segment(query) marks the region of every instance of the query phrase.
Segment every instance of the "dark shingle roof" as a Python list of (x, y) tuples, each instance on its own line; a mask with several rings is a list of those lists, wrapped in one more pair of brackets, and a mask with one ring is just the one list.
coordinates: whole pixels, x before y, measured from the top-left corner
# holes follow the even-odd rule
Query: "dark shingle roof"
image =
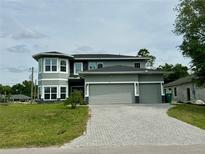
[(150, 58), (148, 57), (132, 56), (125, 55), (109, 54), (76, 54), (70, 55), (55, 51), (52, 51), (48, 52), (43, 52), (33, 55), (33, 58), (36, 60), (40, 59), (39, 58), (48, 56), (51, 57), (62, 57), (66, 58), (73, 59), (73, 58), (77, 60), (100, 60), (98, 59), (102, 60), (104, 59), (105, 60), (109, 59), (113, 60), (128, 59), (138, 59), (147, 60)]
[(123, 58), (121, 57), (126, 58), (135, 57), (137, 56), (131, 56), (123, 55), (109, 54), (73, 54), (74, 58)]
[(38, 60), (39, 58), (48, 56), (51, 57), (58, 57), (69, 58), (73, 58), (73, 56), (59, 52), (55, 51), (51, 51), (49, 52), (43, 52), (36, 54), (32, 56), (35, 60)]
[(190, 75), (191, 76), (187, 76), (174, 81), (169, 83), (165, 85), (165, 87), (169, 87), (179, 85), (186, 83), (189, 83), (193, 81), (194, 77)]
[(76, 59), (127, 59), (125, 58), (132, 59), (149, 59), (148, 57), (144, 57), (134, 56), (125, 55), (109, 54), (73, 54), (72, 56)]
[(136, 68), (129, 66), (116, 65), (116, 66), (105, 67), (93, 70), (90, 70), (79, 73), (82, 74), (105, 74), (103, 73), (108, 74), (106, 73), (111, 74), (119, 73), (126, 74), (150, 74), (148, 73), (153, 74), (163, 74), (168, 72), (164, 72), (156, 69), (150, 69), (140, 68)]

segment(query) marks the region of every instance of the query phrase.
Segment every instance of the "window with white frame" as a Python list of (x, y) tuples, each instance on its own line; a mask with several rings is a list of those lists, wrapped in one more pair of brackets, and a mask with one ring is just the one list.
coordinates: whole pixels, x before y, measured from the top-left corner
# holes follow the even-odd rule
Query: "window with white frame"
[(44, 99), (48, 100), (52, 100), (57, 99), (57, 87), (51, 86), (53, 87), (44, 87)]
[(83, 63), (81, 62), (75, 62), (74, 65), (74, 74), (77, 75), (78, 75), (79, 72), (83, 71)]
[(46, 58), (45, 61), (45, 72), (56, 72), (57, 70), (57, 59), (51, 58)]
[(62, 72), (66, 72), (67, 71), (66, 67), (67, 69), (66, 64), (66, 60), (60, 60), (60, 71)]
[(66, 87), (60, 87), (60, 99), (65, 99), (66, 97)]
[(39, 66), (38, 70), (39, 68), (39, 72), (42, 72), (42, 59), (39, 59), (38, 62)]
[(102, 68), (103, 67), (103, 63), (101, 62), (89, 62), (88, 67), (89, 70), (93, 70), (98, 68)]
[(89, 70), (92, 70), (97, 69), (97, 63), (95, 62), (89, 62), (88, 67)]

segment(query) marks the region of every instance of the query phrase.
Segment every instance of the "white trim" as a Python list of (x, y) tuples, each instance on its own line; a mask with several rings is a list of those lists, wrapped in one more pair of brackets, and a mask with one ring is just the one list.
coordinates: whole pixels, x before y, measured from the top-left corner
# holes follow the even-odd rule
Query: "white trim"
[(85, 84), (86, 94), (85, 92), (85, 97), (89, 97), (89, 84)]
[(68, 79), (62, 78), (43, 78), (45, 79), (40, 79), (37, 81), (51, 81), (55, 80), (62, 81), (68, 81)]
[(163, 85), (163, 83), (160, 84), (161, 88), (161, 95), (165, 95)]
[(83, 70), (83, 62), (74, 62), (74, 75), (78, 75), (80, 74), (76, 72), (76, 68), (75, 64), (78, 63), (82, 64), (81, 65), (81, 71), (80, 72), (84, 71)]
[(140, 94), (140, 90), (139, 85), (140, 87), (139, 82), (135, 83), (137, 84), (137, 95), (135, 96), (139, 96)]
[(137, 96), (137, 92), (136, 83), (134, 83), (134, 95)]
[(163, 81), (141, 81), (138, 83), (143, 83), (141, 84), (146, 83), (160, 83), (160, 84), (165, 82)]

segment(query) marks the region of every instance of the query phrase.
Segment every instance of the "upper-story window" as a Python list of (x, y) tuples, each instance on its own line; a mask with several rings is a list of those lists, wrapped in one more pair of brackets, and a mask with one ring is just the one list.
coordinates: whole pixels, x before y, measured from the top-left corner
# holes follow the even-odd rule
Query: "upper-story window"
[(66, 64), (66, 60), (60, 60), (60, 71), (62, 72), (66, 72), (67, 71), (66, 67), (67, 69)]
[(93, 70), (98, 68), (102, 68), (103, 67), (103, 63), (101, 62), (89, 62), (88, 67), (89, 70)]
[(89, 70), (92, 70), (97, 69), (97, 63), (95, 62), (89, 62), (88, 67)]
[(81, 62), (75, 62), (74, 65), (74, 75), (78, 75), (79, 72), (83, 71), (83, 63)]
[(140, 63), (134, 63), (134, 67), (136, 68), (140, 68)]
[(103, 63), (97, 63), (97, 68), (103, 68)]
[(52, 58), (48, 58), (46, 59), (45, 60), (45, 72), (56, 72), (57, 70), (57, 59)]

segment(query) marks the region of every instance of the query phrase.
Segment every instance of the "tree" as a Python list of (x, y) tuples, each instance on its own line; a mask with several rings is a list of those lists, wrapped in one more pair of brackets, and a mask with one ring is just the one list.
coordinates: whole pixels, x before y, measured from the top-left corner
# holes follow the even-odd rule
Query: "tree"
[(149, 67), (152, 67), (154, 64), (156, 57), (150, 54), (150, 52), (146, 49), (140, 49), (138, 53), (138, 56), (146, 57), (150, 58), (147, 63), (148, 68)]
[(24, 86), (22, 84), (18, 83), (19, 84), (14, 85), (11, 87), (12, 91), (12, 94), (23, 94), (24, 92)]
[(31, 95), (31, 85), (32, 83), (33, 82), (29, 81), (26, 80), (22, 82), (23, 88), (24, 86), (23, 90), (23, 94), (29, 96)]
[(170, 74), (165, 74), (164, 77), (164, 82), (167, 83), (171, 82), (178, 79), (186, 76), (189, 75), (188, 70), (188, 68), (187, 67), (180, 64), (178, 64), (174, 65), (165, 63), (165, 65), (161, 65), (157, 68), (160, 69), (162, 69), (160, 70), (171, 72)]
[(192, 69), (199, 80), (198, 80), (200, 84), (201, 84), (205, 83), (205, 0), (181, 0), (180, 3), (176, 9), (178, 13), (175, 23), (175, 33), (178, 35), (182, 35), (183, 37), (183, 41), (181, 45), (180, 44), (180, 48), (184, 56), (186, 56), (191, 57), (192, 61)]

